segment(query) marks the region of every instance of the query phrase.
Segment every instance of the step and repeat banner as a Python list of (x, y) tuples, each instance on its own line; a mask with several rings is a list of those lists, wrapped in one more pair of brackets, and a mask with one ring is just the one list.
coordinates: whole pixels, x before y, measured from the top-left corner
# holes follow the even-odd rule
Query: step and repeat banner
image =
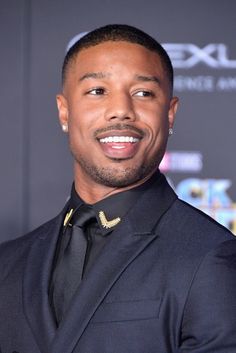
[[(174, 187), (179, 197), (208, 214), (236, 234), (236, 202), (235, 183), (236, 179), (235, 156), (235, 135), (234, 131), (236, 124), (234, 106), (236, 87), (236, 45), (229, 39), (233, 37), (228, 33), (222, 41), (215, 36), (203, 44), (198, 40), (178, 43), (164, 43), (164, 46), (169, 54), (175, 69), (175, 91), (177, 95), (187, 100), (191, 115), (184, 114), (180, 116), (181, 121), (177, 130), (181, 127), (180, 138), (185, 138), (184, 132), (188, 134), (193, 138), (194, 142), (188, 141), (183, 150), (179, 150), (177, 141), (166, 154), (161, 165), (162, 171), (168, 174), (170, 182)], [(189, 128), (185, 132), (185, 123)], [(222, 17), (222, 22), (227, 19)]]
[(58, 213), (66, 202), (73, 181), (72, 160), (68, 150), (66, 136), (62, 133), (58, 122), (55, 97), (61, 89), (61, 67), (68, 43), (77, 35), (108, 23), (125, 23), (139, 27), (161, 42), (169, 54), (175, 71), (174, 93), (181, 99), (174, 129), (174, 135), (170, 138), (167, 152), (161, 164), (161, 168), (181, 199), (204, 211), (236, 234), (236, 169), (235, 165), (236, 97), (236, 46), (235, 41), (236, 1), (207, 0), (203, 2), (184, 0), (180, 2), (151, 0), (145, 2), (138, 0), (103, 1), (91, 0), (84, 1), (72, 0), (51, 1), (21, 0), (1, 1), (0, 19), (1, 57), (0, 73), (1, 77), (0, 88), (1, 119), (0, 140), (1, 180), (0, 186), (1, 198), (0, 217), (1, 227), (0, 242), (17, 237), (39, 225)]

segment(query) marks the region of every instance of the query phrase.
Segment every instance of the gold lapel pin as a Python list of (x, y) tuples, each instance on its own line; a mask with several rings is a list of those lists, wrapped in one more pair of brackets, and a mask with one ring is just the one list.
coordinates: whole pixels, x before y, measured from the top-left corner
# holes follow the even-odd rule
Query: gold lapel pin
[(106, 217), (104, 212), (102, 211), (100, 211), (99, 214), (99, 218), (101, 223), (103, 227), (104, 228), (109, 229), (117, 225), (121, 220), (121, 219), (122, 218), (118, 217), (114, 219), (109, 221)]
[(66, 215), (64, 219), (63, 226), (66, 227), (71, 217), (74, 210), (72, 208)]

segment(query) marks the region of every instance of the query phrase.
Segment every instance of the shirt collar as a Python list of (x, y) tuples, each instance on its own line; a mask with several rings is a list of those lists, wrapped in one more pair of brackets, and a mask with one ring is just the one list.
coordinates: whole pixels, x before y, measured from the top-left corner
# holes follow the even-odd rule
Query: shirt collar
[[(120, 224), (131, 207), (135, 204), (143, 192), (147, 190), (160, 175), (158, 170), (154, 175), (141, 185), (131, 189), (115, 194), (103, 199), (92, 205), (96, 215), (97, 221), (99, 225), (102, 235), (106, 235), (112, 231), (116, 227), (110, 227), (111, 224), (110, 221), (114, 221), (114, 224)], [(70, 201), (69, 200), (68, 210), (79, 208), (83, 204), (85, 204), (76, 191), (74, 183), (72, 185)], [(101, 211), (105, 217), (105, 221), (101, 219)], [(108, 227), (105, 226), (107, 223)]]

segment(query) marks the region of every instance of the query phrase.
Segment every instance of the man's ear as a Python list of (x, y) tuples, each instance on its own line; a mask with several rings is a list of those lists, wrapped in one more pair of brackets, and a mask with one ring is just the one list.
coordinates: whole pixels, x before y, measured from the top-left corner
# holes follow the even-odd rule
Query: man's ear
[(69, 118), (68, 106), (66, 98), (61, 94), (58, 94), (56, 97), (57, 106), (58, 110), (59, 119), (62, 129), (64, 132), (68, 132), (68, 116)]
[(179, 101), (178, 97), (172, 97), (171, 101), (170, 102), (169, 110), (168, 114), (169, 126), (170, 129), (173, 129), (175, 118), (176, 113), (178, 108)]

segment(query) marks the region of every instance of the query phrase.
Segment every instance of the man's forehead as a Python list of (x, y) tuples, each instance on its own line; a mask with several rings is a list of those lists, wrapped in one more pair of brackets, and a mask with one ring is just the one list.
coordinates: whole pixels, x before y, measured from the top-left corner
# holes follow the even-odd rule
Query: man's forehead
[(150, 74), (155, 71), (163, 69), (162, 61), (158, 53), (150, 50), (138, 44), (122, 41), (108, 41), (81, 49), (75, 56), (71, 63), (77, 71), (93, 71), (97, 72), (99, 71), (106, 72), (113, 71), (113, 68), (117, 67), (120, 65), (131, 70), (136, 67), (139, 73), (139, 69), (145, 71), (150, 71)]
[[(79, 77), (78, 81), (81, 82), (85, 80), (94, 79), (99, 79), (97, 80), (103, 79), (107, 79), (112, 78), (112, 72), (88, 72)], [(132, 76), (132, 80), (134, 81), (143, 82), (152, 82), (156, 84), (160, 85), (160, 78), (154, 75), (137, 74), (133, 74)]]
[(80, 49), (71, 61), (69, 65), (71, 74), (79, 81), (83, 81), (84, 79), (97, 78), (107, 78), (111, 74), (117, 72), (121, 69), (126, 69), (128, 70), (127, 74), (136, 75), (136, 79), (140, 81), (152, 81), (159, 84), (160, 80), (160, 76), (163, 76), (164, 70), (162, 61), (159, 54), (139, 44), (127, 41), (113, 41), (109, 40), (95, 45), (93, 45)]
[(160, 58), (159, 54), (155, 51), (151, 50), (144, 45), (126, 40), (108, 40), (95, 44), (91, 44), (87, 46), (80, 48), (76, 54), (75, 55), (76, 57), (81, 56), (81, 54), (98, 51), (107, 52), (109, 55), (111, 48), (121, 52), (128, 49), (130, 52), (139, 50), (140, 52), (144, 52), (147, 54), (153, 55), (159, 58)]

